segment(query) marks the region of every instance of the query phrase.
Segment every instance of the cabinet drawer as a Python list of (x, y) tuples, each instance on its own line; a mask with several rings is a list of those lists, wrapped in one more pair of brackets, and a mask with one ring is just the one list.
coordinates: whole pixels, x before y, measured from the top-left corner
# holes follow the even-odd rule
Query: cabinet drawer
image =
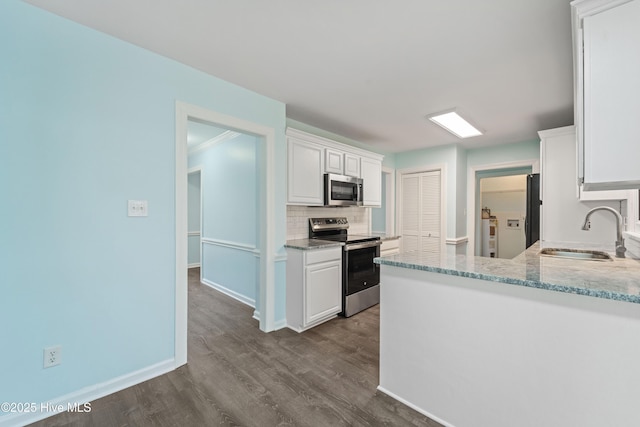
[(305, 252), (306, 257), (305, 264), (308, 265), (324, 262), (332, 261), (337, 260), (341, 260), (342, 256), (342, 247), (336, 247), (334, 248), (311, 250)]

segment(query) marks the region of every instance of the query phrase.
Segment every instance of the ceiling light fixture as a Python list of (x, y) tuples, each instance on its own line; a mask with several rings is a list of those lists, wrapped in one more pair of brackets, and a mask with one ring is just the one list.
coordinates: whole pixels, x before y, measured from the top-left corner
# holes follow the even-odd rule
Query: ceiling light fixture
[(434, 114), (427, 116), (428, 119), (460, 138), (467, 138), (482, 135), (482, 132), (463, 118), (454, 110), (450, 110), (448, 111)]

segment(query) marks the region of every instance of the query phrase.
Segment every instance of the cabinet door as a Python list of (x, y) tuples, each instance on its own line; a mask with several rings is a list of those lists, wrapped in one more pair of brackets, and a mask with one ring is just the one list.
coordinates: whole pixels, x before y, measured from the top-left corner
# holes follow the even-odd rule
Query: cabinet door
[(361, 160), (361, 176), (363, 180), (363, 206), (381, 207), (381, 190), (382, 168), (380, 161), (363, 157)]
[(304, 323), (305, 327), (310, 324), (336, 314), (342, 311), (342, 295), (341, 260), (334, 261), (316, 264), (306, 267), (305, 278), (305, 291), (304, 302), (305, 306)]
[(287, 177), (288, 187), (288, 195), (287, 200), (289, 204), (301, 204), (306, 206), (319, 205), (323, 205), (324, 201), (323, 190), (323, 160), (324, 150), (322, 146), (299, 140), (292, 138), (288, 138), (288, 173)]
[(361, 158), (358, 156), (350, 154), (345, 154), (345, 158), (344, 175), (353, 176), (351, 177), (361, 178), (361, 172), (360, 168)]
[(339, 151), (327, 148), (325, 151), (325, 172), (328, 173), (340, 174), (340, 175), (344, 174), (344, 169), (343, 164), (344, 154)]
[[(640, 91), (640, 56), (637, 52), (640, 44), (640, 0), (633, 0), (625, 3), (611, 2), (615, 7), (606, 6), (594, 8), (582, 20), (582, 30), (584, 57), (580, 65), (584, 67), (582, 73), (584, 104), (581, 110), (577, 104), (577, 113), (583, 112), (581, 141), (584, 159), (583, 167), (584, 187), (588, 190), (638, 188), (640, 184), (640, 168), (637, 163), (640, 158)], [(584, 4), (602, 5), (601, 1)]]

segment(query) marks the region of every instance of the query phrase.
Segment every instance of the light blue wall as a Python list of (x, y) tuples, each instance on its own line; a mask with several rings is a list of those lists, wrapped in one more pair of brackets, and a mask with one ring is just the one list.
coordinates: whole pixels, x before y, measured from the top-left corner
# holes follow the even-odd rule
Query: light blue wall
[[(203, 247), (202, 278), (207, 282), (219, 285), (251, 301), (256, 301), (256, 278), (259, 273), (255, 254), (250, 250), (259, 247), (258, 224), (259, 201), (258, 188), (257, 147), (260, 141), (254, 136), (242, 134), (232, 139), (227, 140), (195, 153), (189, 157), (189, 168), (202, 167), (202, 237), (205, 241)], [(208, 239), (223, 244), (207, 243)]]
[(540, 159), (540, 147), (539, 140), (533, 140), (490, 147), (467, 150), (468, 166), (471, 167), (481, 165), (536, 159)]
[(395, 167), (399, 170), (444, 164), (446, 168), (446, 204), (447, 238), (462, 237), (466, 236), (467, 230), (466, 206), (467, 192), (467, 174), (469, 168), (481, 165), (510, 162), (533, 159), (539, 159), (539, 141), (535, 140), (467, 150), (457, 145), (448, 145), (395, 154)]
[[(0, 1), (0, 178), (3, 209), (0, 224), (0, 318), (1, 359), (0, 402), (44, 402), (174, 358), (175, 255), (175, 101), (179, 100), (276, 129), (275, 251), (282, 253), (286, 234), (285, 191), (286, 156), (284, 104), (230, 84), (183, 65), (56, 16), (17, 0)], [(285, 271), (279, 262), (276, 269), (276, 321), (284, 318)], [(43, 347), (62, 344), (62, 365), (43, 370)], [(127, 199), (149, 200), (149, 217), (129, 218), (126, 214)]]
[[(191, 233), (200, 233), (200, 223), (201, 201), (200, 193), (201, 187), (201, 174), (199, 170), (198, 172), (189, 173), (188, 178), (188, 192), (187, 196), (188, 202), (188, 231)], [(200, 235), (188, 235), (188, 264), (190, 265), (200, 264)]]
[(386, 178), (384, 173), (382, 173), (381, 178), (381, 208), (371, 208), (372, 231), (377, 232), (386, 232), (386, 213), (387, 199)]
[(457, 214), (457, 183), (459, 178), (457, 169), (458, 165), (459, 148), (455, 145), (447, 145), (395, 154), (395, 162), (397, 170), (420, 168), (424, 166), (438, 166), (443, 165), (446, 169), (443, 174), (446, 185), (445, 195), (446, 199), (445, 205), (447, 238), (452, 238), (457, 236), (456, 228), (458, 223)]

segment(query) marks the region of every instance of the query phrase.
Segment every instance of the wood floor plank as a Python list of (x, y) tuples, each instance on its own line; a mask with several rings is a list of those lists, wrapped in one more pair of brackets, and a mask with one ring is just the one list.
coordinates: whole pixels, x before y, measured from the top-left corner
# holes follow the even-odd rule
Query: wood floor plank
[(258, 427), (281, 426), (417, 426), (436, 427), (440, 425), (397, 401), (377, 391), (379, 351), (379, 306), (374, 307), (349, 318), (337, 318), (303, 333), (285, 329), (266, 334), (259, 330), (257, 321), (252, 318), (253, 309), (199, 282), (199, 269), (190, 269), (189, 276), (188, 364), (169, 373), (94, 401), (90, 413), (62, 413), (34, 424), (39, 427), (68, 426), (232, 426), (254, 426)]

